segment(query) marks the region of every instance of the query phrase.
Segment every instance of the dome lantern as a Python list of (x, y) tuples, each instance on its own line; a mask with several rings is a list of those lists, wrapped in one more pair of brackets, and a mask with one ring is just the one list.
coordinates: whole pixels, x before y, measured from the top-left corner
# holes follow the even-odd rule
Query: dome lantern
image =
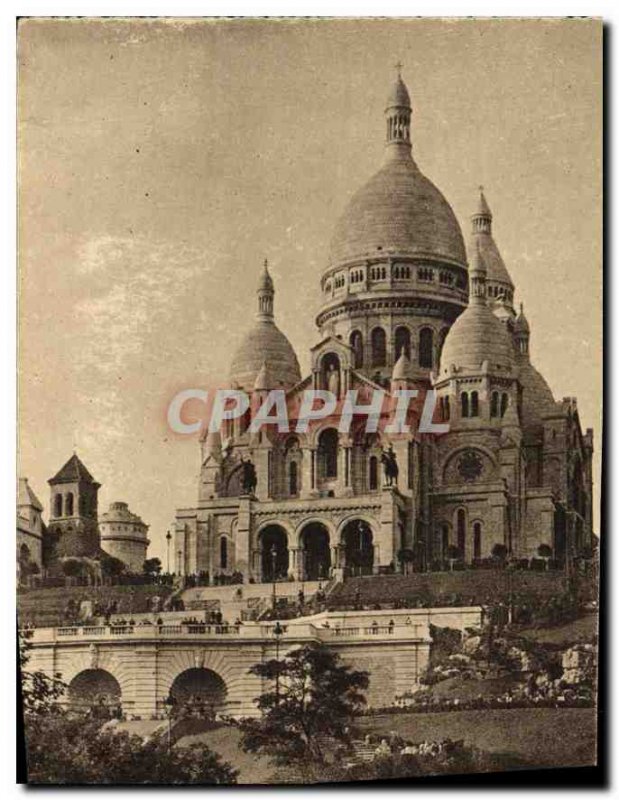
[(273, 281), (268, 270), (268, 262), (265, 257), (263, 271), (260, 277), (257, 290), (258, 300), (258, 319), (272, 319), (274, 315), (274, 293), (275, 293)]
[(388, 148), (388, 152), (394, 150), (401, 152), (405, 155), (410, 154), (411, 145), (410, 132), (411, 117), (412, 111), (409, 92), (401, 77), (401, 66), (399, 62), (396, 66), (398, 75), (388, 97), (385, 111), (386, 119), (386, 144)]

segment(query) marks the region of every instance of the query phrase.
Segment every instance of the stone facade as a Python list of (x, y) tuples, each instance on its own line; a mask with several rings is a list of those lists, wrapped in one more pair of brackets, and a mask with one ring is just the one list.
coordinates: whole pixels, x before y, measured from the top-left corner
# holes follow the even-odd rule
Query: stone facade
[[(557, 561), (568, 563), (592, 544), (592, 430), (582, 431), (574, 397), (556, 403), (548, 386), (529, 360), (530, 327), (523, 313), (514, 312), (514, 286), (492, 235), (492, 214), (482, 191), (472, 220), (468, 255), (456, 216), (439, 190), (421, 173), (411, 154), (411, 100), (399, 77), (386, 108), (387, 135), (384, 166), (353, 198), (335, 229), (328, 264), (321, 278), (322, 307), (317, 317), (318, 343), (310, 350), (311, 372), (302, 378), (295, 353), (274, 322), (274, 286), (266, 266), (259, 282), (257, 322), (231, 360), (230, 385), (251, 394), (251, 407), (243, 417), (226, 424), (222, 434), (208, 434), (201, 439), (201, 465), (196, 506), (176, 512), (174, 569), (183, 574), (208, 571), (210, 575), (240, 570), (246, 581), (291, 575), (299, 579), (326, 578), (345, 570), (357, 574), (402, 568), (399, 557), (405, 549), (414, 552), (417, 570), (440, 565), (451, 545), (466, 563), (489, 556), (498, 543), (513, 557), (534, 558), (541, 543), (549, 545)], [(340, 396), (356, 388), (361, 402), (379, 387), (386, 391), (385, 408), (394, 403), (397, 389), (437, 390), (442, 421), (451, 427), (441, 436), (387, 434), (381, 425), (375, 434), (353, 426), (349, 434), (339, 434), (333, 420), (310, 425), (306, 432), (277, 433), (270, 427), (253, 434), (248, 428), (268, 389), (284, 388), (289, 416), (294, 420), (305, 388), (325, 388)], [(385, 486), (380, 465), (381, 453), (392, 445), (399, 468), (397, 486)], [(253, 462), (258, 479), (255, 489), (244, 491), (241, 478), (244, 459)]]
[(20, 573), (22, 569), (28, 570), (35, 563), (39, 573), (43, 566), (43, 540), (45, 529), (42, 517), (43, 507), (28, 483), (27, 478), (19, 478), (18, 487), (17, 512), (17, 554), (18, 582), (21, 577)]

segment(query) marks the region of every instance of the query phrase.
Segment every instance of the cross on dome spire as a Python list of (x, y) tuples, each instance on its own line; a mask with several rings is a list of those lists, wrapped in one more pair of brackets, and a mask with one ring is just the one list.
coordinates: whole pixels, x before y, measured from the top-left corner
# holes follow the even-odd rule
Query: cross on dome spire
[(394, 66), (395, 70), (396, 68), (398, 78), (401, 79), (401, 71), (403, 67), (402, 61), (398, 61)]

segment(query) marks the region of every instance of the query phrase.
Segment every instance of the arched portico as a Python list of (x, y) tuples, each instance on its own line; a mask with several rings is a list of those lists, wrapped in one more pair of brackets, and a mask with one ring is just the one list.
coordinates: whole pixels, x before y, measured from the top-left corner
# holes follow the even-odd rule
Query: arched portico
[(170, 688), (170, 696), (176, 705), (193, 705), (202, 706), (206, 712), (216, 713), (224, 710), (226, 702), (227, 688), (223, 678), (216, 672), (210, 669), (202, 667), (193, 667), (185, 670), (176, 676)]
[(120, 684), (112, 674), (105, 669), (86, 669), (77, 673), (70, 682), (68, 688), (68, 702), (70, 709), (78, 711), (86, 711), (93, 708), (104, 706), (110, 709), (120, 708), (122, 696)]
[(305, 524), (300, 531), (299, 540), (302, 557), (302, 567), (303, 577), (307, 580), (320, 580), (329, 578), (331, 566), (330, 533), (327, 525), (319, 521), (312, 521)]
[(354, 518), (347, 521), (342, 528), (340, 537), (343, 560), (343, 567), (348, 575), (367, 575), (372, 574), (374, 565), (374, 547), (372, 526), (365, 520), (360, 518)]
[(261, 581), (271, 581), (279, 579), (285, 579), (288, 575), (290, 563), (288, 536), (286, 531), (281, 525), (271, 524), (263, 527), (258, 536), (258, 543), (260, 552)]

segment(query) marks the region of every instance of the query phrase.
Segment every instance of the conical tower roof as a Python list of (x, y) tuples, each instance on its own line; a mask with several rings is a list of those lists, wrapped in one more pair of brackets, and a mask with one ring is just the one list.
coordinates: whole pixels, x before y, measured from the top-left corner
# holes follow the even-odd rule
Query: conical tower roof
[(95, 484), (96, 482), (88, 470), (75, 452), (70, 458), (53, 478), (49, 479), (48, 483), (52, 485), (59, 483), (78, 482), (82, 482)]

